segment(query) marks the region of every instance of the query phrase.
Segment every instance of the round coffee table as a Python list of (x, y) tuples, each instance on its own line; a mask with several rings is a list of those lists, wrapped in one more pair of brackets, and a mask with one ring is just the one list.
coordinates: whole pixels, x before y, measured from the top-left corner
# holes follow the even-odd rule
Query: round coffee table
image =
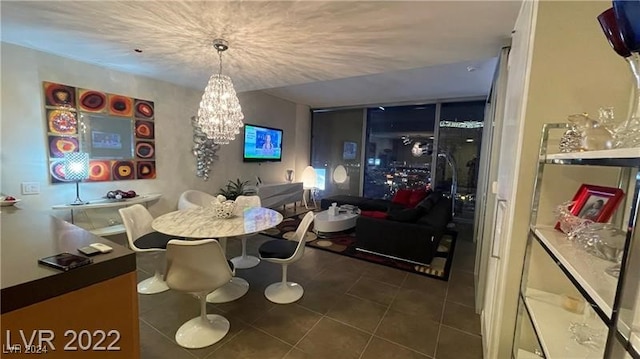
[(317, 233), (329, 233), (345, 231), (356, 226), (356, 222), (360, 211), (358, 210), (352, 212), (342, 213), (335, 215), (330, 215), (328, 209), (317, 214), (314, 221), (314, 228)]

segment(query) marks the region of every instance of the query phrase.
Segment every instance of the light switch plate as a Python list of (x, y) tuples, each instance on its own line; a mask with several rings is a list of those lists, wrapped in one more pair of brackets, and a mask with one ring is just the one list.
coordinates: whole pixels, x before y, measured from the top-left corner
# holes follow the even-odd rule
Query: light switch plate
[(39, 182), (22, 182), (22, 194), (25, 195), (30, 195), (39, 194), (40, 192), (40, 186)]

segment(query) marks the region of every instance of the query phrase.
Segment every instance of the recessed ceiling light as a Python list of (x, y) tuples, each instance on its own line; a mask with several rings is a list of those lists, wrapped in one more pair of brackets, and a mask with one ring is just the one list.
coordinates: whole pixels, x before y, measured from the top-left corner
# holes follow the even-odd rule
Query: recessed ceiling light
[(470, 138), (467, 138), (466, 141), (468, 143), (474, 142), (474, 139)]
[(473, 66), (467, 66), (467, 71), (469, 72), (473, 72), (477, 70), (477, 68)]
[(378, 107), (378, 108), (383, 111), (385, 111), (385, 108), (381, 106)]
[(142, 53), (144, 51), (138, 48), (137, 48), (133, 50), (138, 53)]

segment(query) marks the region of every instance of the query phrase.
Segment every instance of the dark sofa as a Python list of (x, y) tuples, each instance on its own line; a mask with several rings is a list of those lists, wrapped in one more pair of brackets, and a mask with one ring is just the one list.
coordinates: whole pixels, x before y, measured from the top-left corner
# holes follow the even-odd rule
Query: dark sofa
[[(352, 196), (334, 196), (321, 200), (321, 208), (326, 209), (333, 203), (354, 205), (364, 211), (379, 211), (389, 213), (388, 218), (383, 219), (361, 215), (356, 221), (356, 246), (358, 250), (366, 251), (428, 265), (435, 255), (441, 239), (447, 229), (447, 225), (451, 220), (451, 201), (439, 193), (431, 193), (429, 197), (428, 207), (418, 212), (408, 209), (403, 205), (384, 200), (370, 199)], [(419, 216), (416, 218), (409, 218), (404, 214), (410, 212)]]

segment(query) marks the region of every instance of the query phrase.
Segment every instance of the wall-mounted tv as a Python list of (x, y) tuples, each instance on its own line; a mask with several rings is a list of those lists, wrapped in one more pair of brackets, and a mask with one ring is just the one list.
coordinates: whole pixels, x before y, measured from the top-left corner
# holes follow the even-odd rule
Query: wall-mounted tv
[(132, 120), (128, 118), (89, 113), (81, 113), (82, 121), (87, 129), (81, 133), (82, 146), (82, 150), (89, 153), (91, 159), (134, 159), (134, 124)]
[(244, 162), (280, 161), (282, 156), (282, 146), (283, 130), (272, 128), (248, 124), (245, 124), (244, 129), (244, 137), (243, 158)]

